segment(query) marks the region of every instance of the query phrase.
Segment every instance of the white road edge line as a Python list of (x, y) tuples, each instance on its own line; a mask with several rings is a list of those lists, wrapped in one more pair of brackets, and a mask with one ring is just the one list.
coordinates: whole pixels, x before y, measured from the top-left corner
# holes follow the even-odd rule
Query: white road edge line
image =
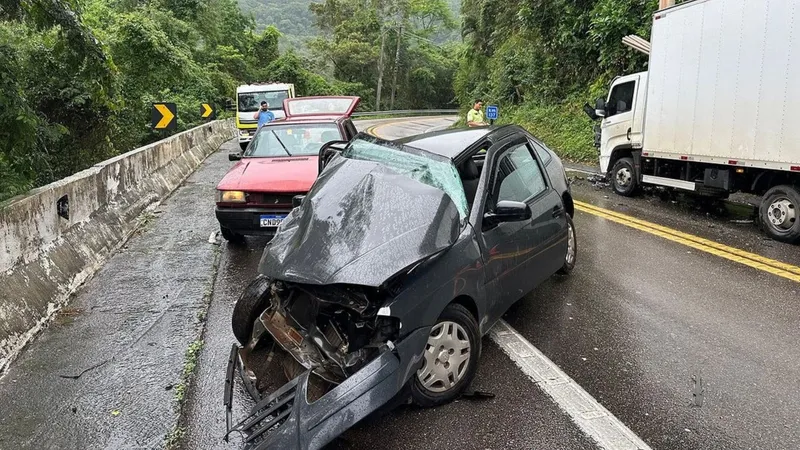
[(568, 172), (575, 172), (593, 175), (600, 175), (600, 171), (595, 171), (578, 168), (570, 167), (568, 165), (564, 165), (565, 169)]
[(569, 415), (582, 431), (592, 438), (600, 447), (609, 450), (627, 449), (652, 450), (647, 444), (582, 388), (556, 365), (501, 318), (490, 331), (490, 336), (525, 374), (557, 403), (560, 408)]

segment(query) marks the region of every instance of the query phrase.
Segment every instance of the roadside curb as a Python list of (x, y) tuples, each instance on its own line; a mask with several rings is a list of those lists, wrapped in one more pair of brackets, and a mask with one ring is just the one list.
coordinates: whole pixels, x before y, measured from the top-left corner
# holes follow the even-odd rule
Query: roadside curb
[(204, 294), (202, 310), (198, 311), (197, 319), (198, 323), (197, 334), (185, 353), (184, 368), (179, 385), (176, 388), (176, 394), (174, 398), (177, 415), (175, 422), (170, 427), (170, 431), (164, 438), (164, 450), (176, 450), (182, 448), (186, 430), (187, 420), (187, 402), (192, 390), (196, 376), (197, 363), (203, 348), (207, 325), (207, 314), (211, 304), (219, 270), (222, 252), (220, 246), (217, 245), (214, 251), (214, 258), (212, 264), (212, 271), (210, 280)]

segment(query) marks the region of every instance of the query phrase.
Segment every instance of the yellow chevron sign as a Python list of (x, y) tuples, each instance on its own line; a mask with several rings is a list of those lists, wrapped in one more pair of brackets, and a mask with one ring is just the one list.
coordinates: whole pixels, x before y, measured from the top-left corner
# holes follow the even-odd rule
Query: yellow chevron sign
[(201, 106), (200, 110), (200, 114), (202, 118), (207, 118), (214, 119), (215, 117), (215, 112), (213, 108), (210, 104), (204, 103)]
[(175, 103), (152, 103), (151, 121), (152, 127), (159, 130), (167, 129), (168, 130), (174, 130), (177, 125), (177, 108)]

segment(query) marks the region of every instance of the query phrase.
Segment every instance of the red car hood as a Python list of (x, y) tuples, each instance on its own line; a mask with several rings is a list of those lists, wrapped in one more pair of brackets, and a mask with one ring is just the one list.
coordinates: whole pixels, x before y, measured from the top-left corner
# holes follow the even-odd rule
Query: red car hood
[(315, 180), (318, 174), (318, 156), (302, 156), (286, 157), (248, 158), (241, 159), (225, 176), (217, 186), (217, 190), (238, 190), (252, 192), (307, 192)]

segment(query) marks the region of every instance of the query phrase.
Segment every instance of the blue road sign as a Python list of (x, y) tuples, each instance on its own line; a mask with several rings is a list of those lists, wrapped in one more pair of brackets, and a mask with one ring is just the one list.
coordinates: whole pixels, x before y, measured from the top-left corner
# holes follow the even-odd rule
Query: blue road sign
[(494, 105), (491, 105), (486, 107), (486, 117), (491, 120), (495, 120), (498, 119), (498, 115), (499, 111), (498, 107)]

